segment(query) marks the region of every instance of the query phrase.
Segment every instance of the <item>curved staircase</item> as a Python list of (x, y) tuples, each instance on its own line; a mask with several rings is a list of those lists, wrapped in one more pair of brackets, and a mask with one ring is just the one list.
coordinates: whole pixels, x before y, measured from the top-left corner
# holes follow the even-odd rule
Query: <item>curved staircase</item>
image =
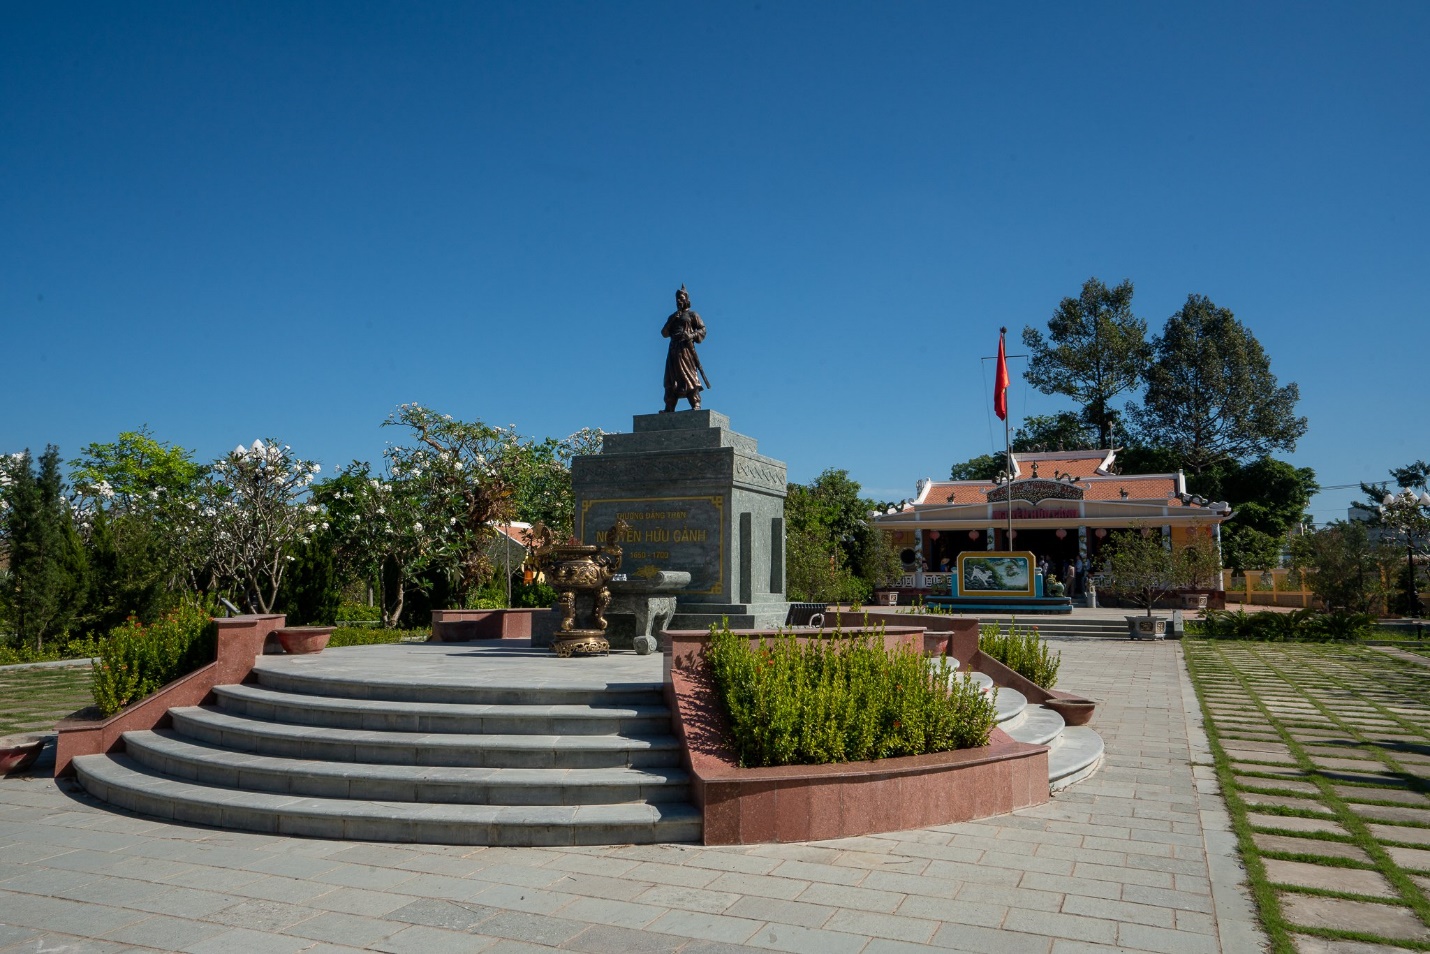
[(287, 657), (268, 657), (255, 669), (256, 683), (215, 687), (216, 705), (171, 709), (172, 728), (124, 733), (125, 752), (76, 758), (74, 764), (82, 786), (98, 798), (145, 815), (260, 832), (373, 840), (488, 845), (616, 844), (700, 841), (702, 814), (689, 803), (688, 782), (659, 682), (602, 686), (580, 684), (512, 685), (417, 684), (305, 666)]
[[(553, 660), (541, 651), (502, 649), (507, 665), (465, 665), (472, 650), (429, 644), (406, 647), (401, 667), (367, 647), (327, 650), (320, 656), (261, 656), (250, 683), (214, 687), (214, 704), (170, 709), (168, 728), (123, 733), (124, 751), (77, 757), (73, 763), (83, 788), (99, 799), (142, 814), (229, 829), (359, 840), (484, 845), (547, 845), (700, 842), (704, 830), (701, 811), (689, 803), (689, 780), (663, 695), (659, 657), (608, 657), (614, 677), (580, 660)], [(1103, 742), (1092, 729), (1065, 727), (1060, 716), (1007, 687), (997, 692), (998, 726), (1018, 741), (1048, 745), (1050, 786), (1054, 791), (1090, 775), (1102, 761)], [(992, 689), (989, 676), (973, 673), (980, 685)]]
[[(1023, 694), (1009, 687), (997, 687), (995, 702), (998, 711), (997, 726), (1016, 741), (1048, 746), (1049, 782), (1051, 791), (1056, 792), (1092, 775), (1100, 765), (1104, 755), (1104, 743), (1097, 731), (1085, 726), (1067, 726), (1060, 714), (1043, 706), (1029, 703)], [(982, 673), (974, 673), (973, 678), (986, 689), (993, 689), (993, 679)]]

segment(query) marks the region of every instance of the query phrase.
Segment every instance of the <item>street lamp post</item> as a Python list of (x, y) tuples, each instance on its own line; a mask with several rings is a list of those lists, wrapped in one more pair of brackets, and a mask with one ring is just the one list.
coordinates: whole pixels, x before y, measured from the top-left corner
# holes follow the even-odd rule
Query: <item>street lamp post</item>
[(1385, 494), (1380, 511), (1383, 522), (1405, 534), (1407, 557), (1407, 614), (1413, 618), (1419, 618), (1423, 609), (1416, 583), (1415, 562), (1417, 540), (1430, 531), (1430, 490), (1417, 496), (1412, 490), (1406, 489), (1400, 494)]

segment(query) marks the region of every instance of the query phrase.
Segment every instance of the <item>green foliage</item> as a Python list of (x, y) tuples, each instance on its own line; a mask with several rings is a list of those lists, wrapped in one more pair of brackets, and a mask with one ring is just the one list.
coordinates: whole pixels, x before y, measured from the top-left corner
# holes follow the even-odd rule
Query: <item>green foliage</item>
[(37, 651), (34, 646), (14, 639), (0, 640), (0, 666), (74, 659), (94, 658), (98, 653), (98, 642), (90, 636), (72, 636), (47, 641), (42, 649)]
[(1055, 687), (1061, 662), (1061, 652), (1053, 653), (1041, 638), (1036, 627), (1020, 627), (1011, 622), (1006, 628), (993, 623), (981, 627), (979, 641), (980, 650), (1044, 689), (1051, 689)]
[(863, 602), (869, 599), (874, 587), (889, 583), (900, 573), (900, 561), (886, 534), (875, 526), (870, 515), (876, 503), (860, 496), (860, 487), (844, 470), (827, 469), (808, 485), (789, 484), (786, 498), (787, 548), (787, 590), (793, 600), (807, 602)]
[(926, 656), (909, 646), (887, 651), (881, 634), (855, 635), (800, 641), (788, 633), (754, 646), (725, 627), (714, 630), (704, 655), (717, 693), (728, 713), (733, 742), (741, 765), (748, 767), (793, 764), (823, 764), (920, 754), (986, 745), (997, 714), (993, 704), (970, 679), (953, 677), (945, 661), (933, 670)]
[(1006, 458), (1001, 454), (983, 454), (952, 465), (950, 472), (950, 479), (955, 481), (972, 480), (991, 480), (1006, 468)]
[(1063, 411), (1050, 415), (1036, 415), (1027, 417), (1012, 438), (1011, 449), (1016, 452), (1026, 452), (1098, 449), (1096, 427), (1091, 425), (1080, 415), (1072, 412)]
[(334, 554), (334, 544), (329, 532), (319, 530), (295, 547), (290, 565), (280, 588), (274, 611), (286, 614), (289, 625), (326, 625), (337, 622), (341, 598), (341, 583)]
[(1161, 534), (1154, 529), (1138, 528), (1113, 534), (1109, 539), (1110, 564), (1113, 588), (1136, 605), (1145, 607), (1149, 616), (1156, 601), (1171, 591), (1194, 583), (1201, 567), (1190, 558), (1187, 551), (1176, 551), (1165, 546)]
[(1393, 574), (1399, 555), (1394, 547), (1371, 540), (1365, 524), (1359, 521), (1338, 521), (1319, 531), (1298, 536), (1291, 541), (1292, 564), (1299, 570), (1306, 571), (1306, 585), (1328, 611), (1371, 613), (1384, 603), (1386, 573)]
[(1186, 468), (1198, 473), (1221, 461), (1236, 461), (1265, 456), (1274, 450), (1292, 451), (1307, 429), (1307, 418), (1294, 416), (1300, 393), (1295, 383), (1279, 386), (1260, 342), (1228, 309), (1220, 308), (1203, 295), (1191, 294), (1181, 309), (1168, 319), (1161, 335), (1153, 339), (1154, 360), (1145, 371), (1146, 389), (1142, 405), (1131, 410), (1133, 420), (1145, 443), (1175, 449)]
[(1222, 548), (1224, 566), (1240, 573), (1253, 569), (1263, 569), (1277, 566), (1280, 561), (1283, 539), (1263, 532), (1254, 528), (1236, 525), (1234, 521), (1223, 525)]
[(187, 605), (172, 611), (149, 626), (132, 619), (121, 624), (99, 642), (98, 661), (94, 664), (93, 692), (96, 705), (104, 715), (111, 715), (151, 694), (166, 684), (213, 660), (216, 641), (216, 628), (207, 612), (200, 607)]
[(1111, 290), (1095, 277), (1087, 279), (1078, 298), (1064, 298), (1049, 321), (1047, 339), (1033, 327), (1024, 328), (1023, 342), (1031, 354), (1026, 380), (1044, 394), (1064, 394), (1082, 406), (1082, 420), (1097, 431), (1097, 448), (1112, 447), (1112, 435), (1118, 421), (1118, 412), (1109, 405), (1114, 397), (1139, 385), (1149, 351), (1146, 339), (1146, 323), (1132, 313), (1133, 283), (1125, 281)]
[(353, 646), (391, 644), (411, 640), (425, 641), (431, 634), (430, 628), (406, 629), (388, 629), (368, 627), (338, 627), (334, 631), (328, 644), (330, 648)]
[(334, 614), (333, 621), (340, 625), (346, 622), (381, 622), (381, 611), (379, 607), (360, 604), (345, 603), (339, 605)]
[(514, 584), (512, 592), (512, 606), (520, 608), (549, 608), (555, 605), (557, 594), (555, 590), (547, 584), (536, 582)]
[(44, 643), (69, 631), (87, 591), (87, 568), (82, 541), (72, 519), (57, 448), (50, 445), (34, 467), (29, 451), (4, 459), (0, 474), (0, 542), (8, 553), (8, 572), (0, 577), (0, 605), (11, 628), (23, 642), (32, 643), (37, 652), (43, 652)]
[(1374, 630), (1376, 619), (1369, 614), (1340, 611), (1325, 613), (1307, 609), (1288, 612), (1263, 611), (1249, 614), (1244, 611), (1208, 611), (1202, 620), (1194, 621), (1196, 634), (1212, 639), (1235, 640), (1324, 642), (1333, 641), (1355, 641), (1365, 638)]

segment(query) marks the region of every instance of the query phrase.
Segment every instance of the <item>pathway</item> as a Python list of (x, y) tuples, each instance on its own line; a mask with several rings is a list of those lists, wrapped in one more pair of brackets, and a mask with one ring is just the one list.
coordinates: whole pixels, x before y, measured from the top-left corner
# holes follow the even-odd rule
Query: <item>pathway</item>
[(165, 823), (108, 811), (73, 790), (43, 779), (0, 781), (0, 951), (60, 954), (145, 950), (200, 952), (483, 951), (493, 954), (550, 954), (554, 950), (607, 954), (732, 954), (760, 950), (841, 954), (909, 954), (924, 951), (1071, 953), (1105, 950), (1245, 954), (1262, 949), (1224, 813), (1206, 757), (1194, 698), (1175, 643), (1062, 641), (1062, 685), (1105, 701), (1095, 724), (1107, 741), (1108, 760), (1098, 774), (1039, 808), (965, 824), (822, 843), (747, 847), (653, 846), (574, 849), (519, 849), (367, 844), (232, 833)]

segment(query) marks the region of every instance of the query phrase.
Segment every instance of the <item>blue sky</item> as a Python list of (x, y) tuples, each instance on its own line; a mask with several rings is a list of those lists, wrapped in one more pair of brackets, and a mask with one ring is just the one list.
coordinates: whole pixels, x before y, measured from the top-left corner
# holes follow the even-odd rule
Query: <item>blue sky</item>
[[(1330, 485), (1384, 477), (1388, 468), (1430, 455), (1425, 416), (1429, 286), (1430, 4), (882, 4), (215, 3), (9, 3), (0, 8), (0, 307), (5, 359), (0, 451), (57, 443), (66, 455), (140, 425), (205, 457), (272, 435), (326, 466), (381, 456), (384, 416), (408, 400), (546, 437), (592, 425), (617, 431), (661, 405), (662, 323), (682, 282), (711, 330), (701, 356), (716, 386), (705, 398), (801, 481), (843, 466), (876, 498), (911, 496), (915, 480), (998, 445), (983, 357), (995, 353), (998, 326), (1039, 325), (1089, 277), (1136, 283), (1135, 309), (1155, 332), (1193, 291), (1233, 310), (1263, 342), (1281, 382), (1297, 381), (1311, 429), (1291, 458)], [(1026, 388), (1014, 363), (1013, 414), (1048, 413), (1068, 405)], [(1318, 520), (1343, 515), (1351, 490), (1318, 497)]]

